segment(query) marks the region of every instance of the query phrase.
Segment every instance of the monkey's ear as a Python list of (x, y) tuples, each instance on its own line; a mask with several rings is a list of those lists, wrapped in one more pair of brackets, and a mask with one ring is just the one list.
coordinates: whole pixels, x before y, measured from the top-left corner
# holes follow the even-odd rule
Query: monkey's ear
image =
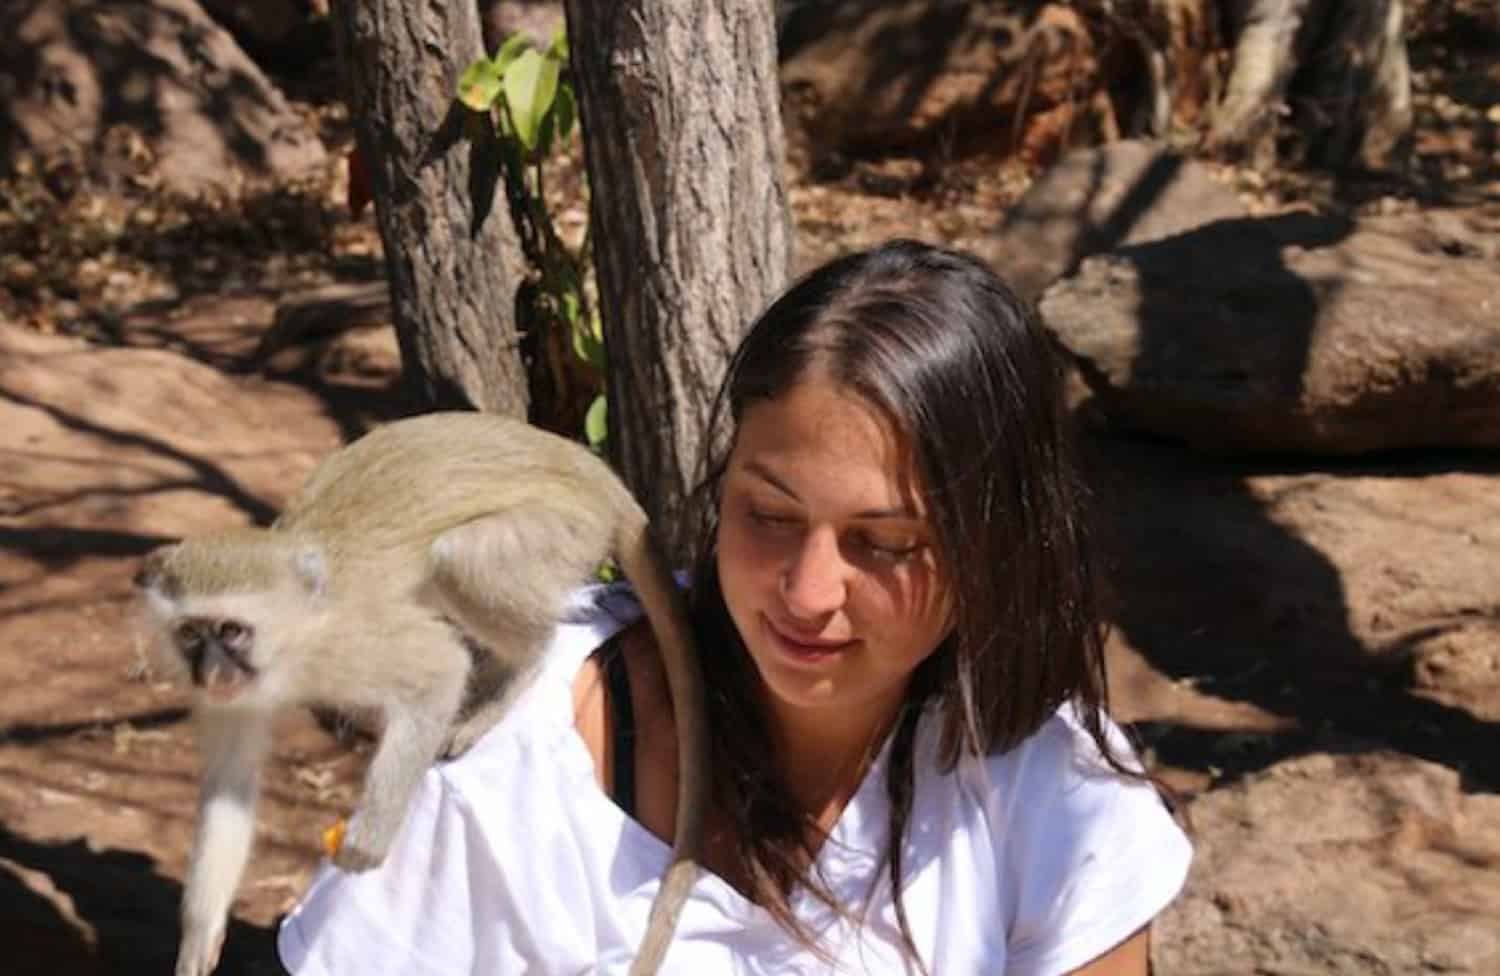
[(313, 545), (298, 546), (292, 557), (292, 566), (297, 579), (309, 595), (320, 596), (326, 591), (327, 577), (326, 563), (322, 549)]
[(165, 563), (168, 550), (167, 547), (161, 547), (147, 554), (142, 560), (132, 580), (136, 587), (143, 590), (154, 589), (168, 589), (169, 580), (165, 578)]

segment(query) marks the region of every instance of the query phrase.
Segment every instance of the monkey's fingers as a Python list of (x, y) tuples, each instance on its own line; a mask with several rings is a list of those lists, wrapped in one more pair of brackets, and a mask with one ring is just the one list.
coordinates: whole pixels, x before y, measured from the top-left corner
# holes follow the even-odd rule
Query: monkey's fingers
[(341, 818), (322, 831), (321, 838), (323, 847), (328, 857), (332, 858), (338, 851), (342, 843), (346, 829), (347, 823), (345, 819)]

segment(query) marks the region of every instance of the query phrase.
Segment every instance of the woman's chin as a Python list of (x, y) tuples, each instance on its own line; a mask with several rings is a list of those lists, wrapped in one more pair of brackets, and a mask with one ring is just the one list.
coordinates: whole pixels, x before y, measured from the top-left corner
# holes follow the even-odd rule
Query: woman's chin
[(847, 652), (805, 654), (798, 649), (788, 650), (772, 642), (762, 642), (760, 646), (751, 649), (751, 654), (764, 685), (771, 696), (781, 703), (798, 708), (825, 708), (837, 704), (842, 683), (837, 678), (847, 660)]

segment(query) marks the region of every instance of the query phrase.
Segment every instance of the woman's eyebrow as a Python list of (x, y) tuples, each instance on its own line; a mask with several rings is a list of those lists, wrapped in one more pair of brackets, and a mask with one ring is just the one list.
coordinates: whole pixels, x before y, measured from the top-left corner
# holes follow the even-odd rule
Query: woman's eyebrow
[(744, 466), (745, 471), (756, 476), (765, 481), (782, 493), (801, 503), (801, 497), (768, 468), (760, 462), (752, 460), (747, 462)]
[[(908, 504), (894, 507), (867, 509), (855, 513), (850, 517), (857, 520), (897, 519), (902, 520), (922, 521), (922, 516)], [(802, 500), (798, 494), (778, 476), (759, 461), (747, 461), (743, 470), (760, 478), (782, 493), (800, 504)]]

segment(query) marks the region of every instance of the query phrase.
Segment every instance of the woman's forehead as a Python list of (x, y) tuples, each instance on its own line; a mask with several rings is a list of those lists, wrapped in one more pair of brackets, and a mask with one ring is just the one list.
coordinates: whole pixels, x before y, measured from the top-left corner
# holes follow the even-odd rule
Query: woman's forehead
[(799, 382), (784, 395), (751, 405), (740, 420), (729, 468), (760, 476), (795, 495), (810, 494), (860, 495), (873, 509), (920, 508), (917, 472), (907, 442), (884, 412), (856, 394), (831, 382)]

